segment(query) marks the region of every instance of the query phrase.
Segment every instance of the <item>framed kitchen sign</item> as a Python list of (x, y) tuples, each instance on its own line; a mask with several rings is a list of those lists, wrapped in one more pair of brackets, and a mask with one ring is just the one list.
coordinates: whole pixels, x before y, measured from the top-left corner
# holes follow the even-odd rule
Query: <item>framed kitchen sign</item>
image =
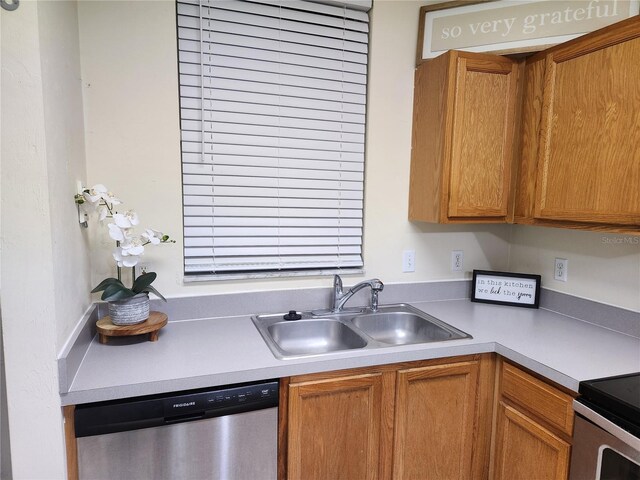
[(540, 291), (541, 275), (490, 271), (474, 270), (473, 275), (471, 301), (476, 302), (515, 306), (530, 308), (538, 308)]
[(444, 2), (423, 6), (420, 10), (417, 56), (417, 64), (441, 54), (451, 49), (475, 52), (510, 53), (521, 53), (538, 51), (636, 15), (640, 12), (640, 1), (633, 0), (472, 0)]

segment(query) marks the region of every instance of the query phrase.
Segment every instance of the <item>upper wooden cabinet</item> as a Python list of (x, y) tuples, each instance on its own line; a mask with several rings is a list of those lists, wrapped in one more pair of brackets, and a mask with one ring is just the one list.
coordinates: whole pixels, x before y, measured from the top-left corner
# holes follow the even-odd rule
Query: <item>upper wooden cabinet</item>
[(640, 18), (635, 17), (540, 53), (528, 60), (525, 68), (521, 131), (521, 150), (515, 211), (515, 222), (578, 228), (631, 232), (640, 230), (640, 90)]
[(503, 222), (511, 220), (513, 144), (516, 110), (518, 65), (508, 58), (484, 54), (451, 51), (419, 66), (415, 73), (413, 129), (409, 211), (410, 220), (446, 223)]

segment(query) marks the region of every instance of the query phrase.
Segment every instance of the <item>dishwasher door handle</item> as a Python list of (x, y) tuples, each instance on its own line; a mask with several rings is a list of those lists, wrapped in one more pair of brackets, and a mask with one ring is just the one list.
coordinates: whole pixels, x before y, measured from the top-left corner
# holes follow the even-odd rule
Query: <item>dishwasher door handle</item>
[(177, 423), (185, 422), (194, 420), (205, 419), (205, 412), (204, 411), (182, 415), (171, 417), (165, 417), (164, 421), (165, 425), (169, 425)]

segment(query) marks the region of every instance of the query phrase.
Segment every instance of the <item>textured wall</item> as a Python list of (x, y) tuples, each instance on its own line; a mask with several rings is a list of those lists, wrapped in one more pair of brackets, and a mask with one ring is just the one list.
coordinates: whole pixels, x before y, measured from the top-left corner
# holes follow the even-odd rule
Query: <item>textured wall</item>
[(90, 272), (87, 242), (77, 223), (77, 215), (73, 200), (75, 181), (85, 177), (84, 139), (77, 26), (76, 2), (24, 2), (13, 12), (2, 11), (2, 110), (2, 317), (13, 476), (17, 478), (65, 478), (63, 437), (57, 369), (57, 353), (90, 302), (88, 294)]

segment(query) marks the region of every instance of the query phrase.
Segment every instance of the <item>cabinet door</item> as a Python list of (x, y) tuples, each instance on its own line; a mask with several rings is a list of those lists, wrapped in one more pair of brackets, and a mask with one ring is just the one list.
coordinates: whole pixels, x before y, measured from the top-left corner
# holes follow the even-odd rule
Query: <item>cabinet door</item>
[(513, 158), (513, 142), (515, 123), (515, 112), (518, 65), (509, 59), (491, 55), (456, 52), (455, 89), (451, 102), (455, 103), (451, 136), (450, 171), (448, 205), (448, 217), (506, 217), (510, 208), (511, 177)]
[(512, 220), (513, 214), (511, 206), (512, 186), (513, 143), (516, 111), (518, 65), (508, 58), (481, 53), (450, 51), (419, 66), (415, 76), (410, 188), (409, 195), (409, 219), (414, 220), (444, 223), (499, 223)]
[(551, 50), (546, 57), (545, 77), (536, 191), (535, 217), (542, 219), (625, 225), (640, 225), (640, 89), (640, 18), (635, 18), (604, 29), (600, 33)]
[(372, 373), (325, 380), (313, 381), (290, 385), (288, 413), (288, 478), (309, 480), (318, 479), (370, 480), (378, 478), (382, 462), (380, 449), (383, 417), (383, 373)]
[(457, 363), (406, 369), (398, 371), (397, 382), (393, 479), (472, 479), (472, 451), (474, 447), (474, 429), (477, 425), (477, 409), (479, 366), (477, 360)]
[(570, 452), (570, 445), (566, 442), (515, 408), (501, 401), (498, 407), (495, 453), (495, 472), (494, 479), (499, 480), (524, 480), (528, 479), (545, 480), (567, 480)]

